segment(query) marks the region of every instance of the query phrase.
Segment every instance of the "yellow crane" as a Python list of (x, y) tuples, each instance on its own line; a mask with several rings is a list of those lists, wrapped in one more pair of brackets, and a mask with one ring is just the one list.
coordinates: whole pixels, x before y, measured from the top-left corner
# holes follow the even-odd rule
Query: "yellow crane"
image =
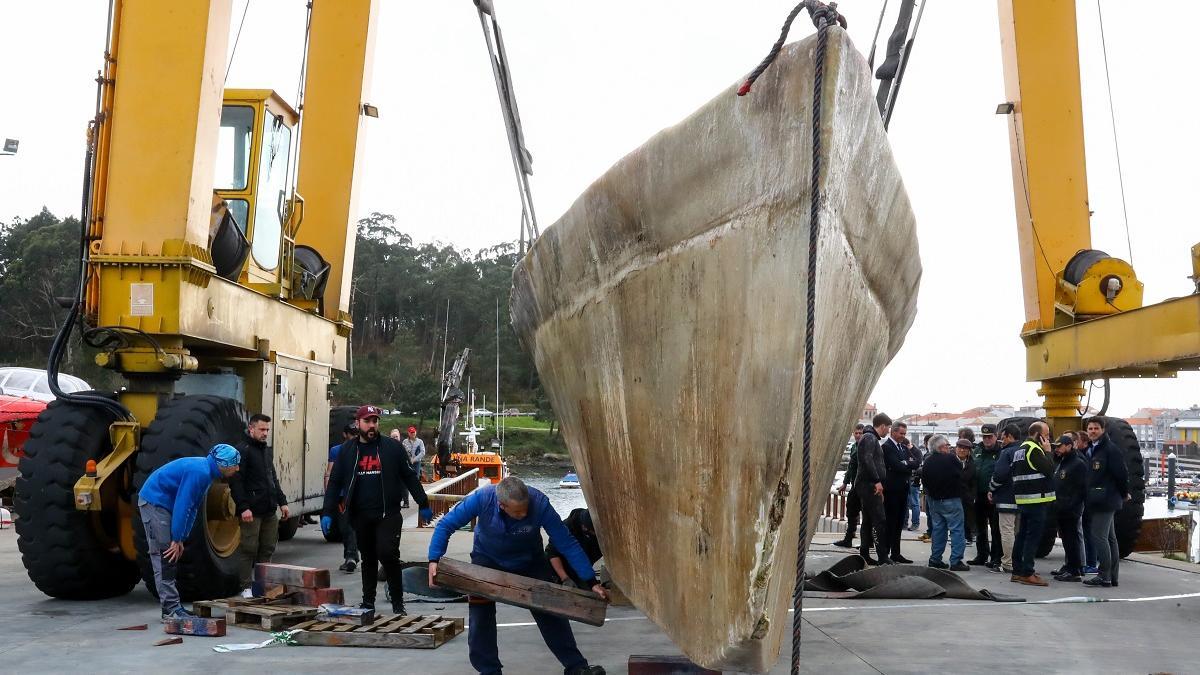
[[(310, 4), (301, 111), (269, 89), (224, 89), (232, 0), (115, 0), (110, 11), (108, 42), (95, 119), (90, 126), (79, 298), (70, 315), (84, 324), (84, 340), (101, 349), (96, 361), (124, 377), (121, 391), (63, 396), (49, 406), (31, 432), (15, 493), (20, 551), (32, 581), (49, 596), (83, 599), (111, 597), (128, 592), (141, 577), (153, 588), (134, 496), (150, 472), (174, 458), (199, 454), (242, 433), (247, 413), (271, 415), (276, 468), (294, 517), (280, 525), (284, 539), (294, 533), (300, 514), (320, 510), (329, 433), (330, 385), (346, 366), (351, 325), (349, 306), (355, 231), (356, 168), (363, 154), (362, 117), (375, 114), (364, 98), (370, 81), (375, 0), (315, 0)], [(237, 591), (238, 524), (226, 484), (218, 481), (207, 495), (205, 508), (187, 543), (178, 585), (185, 598), (225, 596)], [(70, 324), (54, 348), (69, 338)]]
[[(1174, 376), (1180, 371), (1200, 369), (1200, 295), (1195, 282), (1200, 281), (1200, 243), (1190, 249), (1192, 287), (1187, 295), (1148, 305), (1143, 304), (1143, 287), (1130, 263), (1092, 248), (1088, 198), (1078, 52), (1075, 0), (998, 0), (1007, 99), (996, 111), (1009, 116), (1014, 188), (1025, 312), (1021, 336), (1026, 348), (1026, 379), (1040, 383), (1046, 416), (1056, 434), (1080, 428), (1081, 402), (1087, 380)], [(1117, 515), (1123, 555), (1128, 552), (1140, 524), (1144, 494), (1143, 465), (1136, 437), (1125, 421), (1110, 417), (1109, 436), (1124, 450), (1131, 473), (1134, 500)]]

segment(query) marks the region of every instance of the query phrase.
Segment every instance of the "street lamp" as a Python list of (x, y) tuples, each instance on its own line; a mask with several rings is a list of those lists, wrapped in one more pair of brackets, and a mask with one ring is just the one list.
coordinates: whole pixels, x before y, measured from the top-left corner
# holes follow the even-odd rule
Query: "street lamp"
[(18, 152), (19, 140), (17, 139), (5, 138), (3, 144), (2, 150), (0, 150), (0, 155), (14, 155)]

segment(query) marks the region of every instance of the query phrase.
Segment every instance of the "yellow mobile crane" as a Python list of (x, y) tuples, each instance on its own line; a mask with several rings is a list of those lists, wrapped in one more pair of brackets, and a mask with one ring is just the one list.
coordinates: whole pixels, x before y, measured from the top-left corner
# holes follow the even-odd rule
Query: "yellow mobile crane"
[[(153, 589), (135, 497), (150, 471), (177, 457), (203, 454), (213, 444), (238, 438), (248, 413), (262, 412), (274, 418), (273, 445), (279, 479), (295, 516), (281, 525), (281, 539), (294, 534), (299, 514), (320, 510), (328, 444), (330, 384), (346, 366), (350, 331), (349, 301), (355, 232), (355, 171), (363, 153), (362, 118), (375, 112), (364, 100), (371, 72), (375, 0), (315, 0), (310, 3), (301, 111), (270, 90), (224, 89), (232, 0), (115, 0), (110, 9), (107, 51), (98, 91), (97, 114), (89, 129), (79, 295), (50, 355), (52, 376), (74, 323), (82, 322), (84, 340), (100, 349), (96, 362), (121, 374), (126, 384), (116, 393), (59, 394), (33, 428), (15, 490), (20, 551), (29, 575), (40, 590), (56, 598), (95, 599), (125, 594), (141, 577)], [(238, 523), (226, 483), (211, 488), (182, 560), (178, 587), (186, 599), (221, 596), (237, 592)]]
[[(1040, 382), (1046, 416), (1056, 434), (1080, 428), (1081, 402), (1086, 381), (1104, 379), (1116, 378), (1175, 376), (1179, 371), (1200, 369), (1200, 243), (1190, 249), (1192, 272), (1189, 294), (1152, 305), (1143, 305), (1143, 287), (1130, 263), (1091, 248), (1075, 0), (999, 0), (1006, 97), (996, 113), (1009, 115), (1014, 189), (1026, 316), (1021, 336), (1026, 346), (1027, 380)], [(1131, 550), (1141, 522), (1144, 493), (1143, 464), (1137, 439), (1125, 421), (1107, 417), (1109, 437), (1124, 451), (1131, 474), (1132, 499), (1117, 516), (1117, 527), (1123, 556)]]

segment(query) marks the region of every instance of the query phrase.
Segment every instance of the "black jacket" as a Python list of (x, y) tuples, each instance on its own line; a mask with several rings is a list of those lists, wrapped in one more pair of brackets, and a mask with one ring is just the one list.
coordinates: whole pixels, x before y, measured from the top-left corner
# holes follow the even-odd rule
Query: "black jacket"
[(1055, 504), (1058, 511), (1078, 513), (1082, 511), (1084, 504), (1088, 466), (1077, 450), (1061, 456), (1056, 455), (1057, 465), (1053, 479), (1056, 496)]
[[(386, 436), (380, 436), (378, 448), (384, 499), (384, 517), (389, 513), (400, 514), (400, 506), (410, 492), (420, 508), (427, 508), (428, 501), (418, 477), (414, 471), (407, 453), (399, 442)], [(352, 508), (356, 468), (359, 461), (359, 438), (352, 438), (343, 444), (332, 467), (325, 495), (323, 511), (324, 515), (337, 516), (339, 502), (343, 499), (347, 509)]]
[[(590, 563), (594, 564), (604, 556), (592, 523), (589, 511), (583, 508), (575, 508), (562, 523), (579, 544), (586, 555)], [(566, 564), (566, 556), (559, 551), (551, 541), (545, 549), (547, 559), (555, 557), (564, 559), (564, 567), (571, 579), (581, 588), (589, 588), (585, 584), (586, 580), (579, 577), (570, 564)]]
[(242, 458), (239, 470), (229, 481), (231, 493), (238, 515), (249, 509), (255, 517), (263, 517), (271, 515), (276, 508), (287, 504), (287, 500), (280, 487), (274, 465), (272, 448), (265, 443), (256, 441), (245, 434), (236, 446)]
[(974, 460), (970, 455), (965, 461), (958, 460), (956, 455), (956, 461), (958, 461), (960, 466), (960, 496), (965, 506), (974, 504), (976, 500), (976, 470)]
[(858, 470), (858, 448), (857, 444), (852, 444), (850, 448), (847, 468), (843, 477), (843, 484), (848, 485), (854, 485)]
[(885, 490), (892, 489), (906, 488), (911, 482), (913, 471), (919, 468), (920, 462), (919, 458), (914, 458), (907, 448), (902, 447), (890, 437), (881, 443), (882, 450), (886, 466)]
[(1128, 471), (1120, 451), (1105, 434), (1094, 449), (1089, 447), (1089, 453), (1085, 459), (1087, 463), (1087, 495), (1085, 501), (1087, 510), (1100, 512), (1120, 510), (1123, 506), (1125, 495), (1129, 493), (1128, 478)]
[(879, 440), (874, 429), (866, 429), (863, 434), (857, 446), (857, 463), (856, 484), (863, 484), (872, 485), (883, 482), (887, 472), (886, 466)]
[(962, 490), (961, 465), (954, 455), (947, 453), (933, 452), (925, 461), (921, 470), (924, 481), (925, 491), (929, 498), (939, 500), (960, 498)]

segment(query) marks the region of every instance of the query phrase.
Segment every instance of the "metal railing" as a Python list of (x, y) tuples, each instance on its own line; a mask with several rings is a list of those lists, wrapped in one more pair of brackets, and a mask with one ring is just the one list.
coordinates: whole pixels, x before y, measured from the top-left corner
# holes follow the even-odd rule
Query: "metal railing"
[(822, 514), (823, 517), (833, 520), (846, 521), (847, 505), (847, 495), (831, 489), (828, 495)]
[[(441, 479), (427, 485), (425, 491), (434, 520), (448, 512), (453, 506), (464, 499), (479, 486), (479, 469), (475, 468), (458, 475)], [(417, 526), (422, 527), (428, 526), (432, 521), (428, 522), (420, 520)]]

